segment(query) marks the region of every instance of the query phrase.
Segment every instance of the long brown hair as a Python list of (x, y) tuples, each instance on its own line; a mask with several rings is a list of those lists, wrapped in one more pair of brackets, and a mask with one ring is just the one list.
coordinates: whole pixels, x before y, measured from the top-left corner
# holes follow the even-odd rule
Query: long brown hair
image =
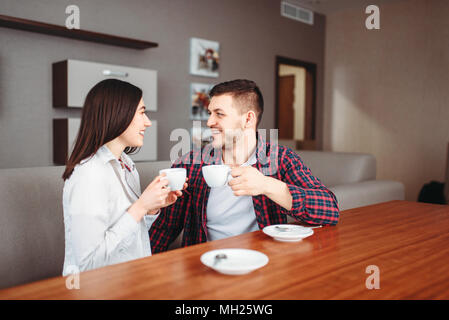
[[(95, 154), (101, 146), (121, 135), (127, 128), (130, 124), (135, 114), (138, 105), (142, 97), (142, 90), (130, 83), (115, 79), (107, 79), (96, 84), (89, 92), (86, 97), (82, 113), (80, 128), (76, 140), (72, 153), (66, 164), (66, 167), (62, 177), (64, 181), (71, 176), (75, 166), (83, 160)], [(128, 147), (123, 151), (126, 153), (134, 152), (137, 148)]]

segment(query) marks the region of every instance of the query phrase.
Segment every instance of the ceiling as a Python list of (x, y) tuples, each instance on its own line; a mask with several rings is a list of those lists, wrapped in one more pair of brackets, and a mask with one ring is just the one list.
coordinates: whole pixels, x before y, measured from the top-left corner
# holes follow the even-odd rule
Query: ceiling
[(327, 15), (337, 11), (353, 8), (361, 8), (363, 11), (369, 5), (373, 4), (375, 5), (379, 5), (383, 3), (395, 1), (400, 1), (398, 0), (284, 0), (287, 2), (298, 5), (305, 8), (309, 9), (315, 12)]

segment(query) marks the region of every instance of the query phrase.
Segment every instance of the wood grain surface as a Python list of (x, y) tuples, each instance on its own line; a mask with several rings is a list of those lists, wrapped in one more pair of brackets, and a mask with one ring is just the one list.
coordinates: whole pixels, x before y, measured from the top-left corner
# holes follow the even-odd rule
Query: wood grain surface
[[(0, 299), (244, 299), (449, 299), (449, 206), (401, 201), (393, 201), (344, 211), (337, 226), (314, 229), (314, 235), (296, 243), (277, 242), (260, 231), (253, 232), (234, 237), (174, 250), (137, 260), (81, 273), (79, 290), (66, 288), (66, 277), (57, 277), (0, 291)], [(247, 248), (265, 253), (270, 259), (266, 266), (247, 275), (233, 276), (220, 274), (200, 263), (200, 256), (207, 251), (220, 248)], [(365, 283), (369, 275), (365, 269), (371, 265), (378, 266), (380, 273), (380, 289), (367, 289)]]

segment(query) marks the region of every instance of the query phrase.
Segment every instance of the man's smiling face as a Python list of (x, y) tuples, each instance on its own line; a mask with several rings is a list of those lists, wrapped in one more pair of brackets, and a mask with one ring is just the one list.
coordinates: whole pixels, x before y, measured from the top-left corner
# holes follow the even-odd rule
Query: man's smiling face
[(208, 107), (209, 114), (209, 118), (206, 125), (211, 128), (213, 139), (212, 144), (214, 148), (232, 148), (236, 141), (242, 136), (245, 123), (245, 114), (241, 114), (238, 108), (234, 106), (235, 101), (230, 94), (224, 94), (217, 96), (213, 96)]

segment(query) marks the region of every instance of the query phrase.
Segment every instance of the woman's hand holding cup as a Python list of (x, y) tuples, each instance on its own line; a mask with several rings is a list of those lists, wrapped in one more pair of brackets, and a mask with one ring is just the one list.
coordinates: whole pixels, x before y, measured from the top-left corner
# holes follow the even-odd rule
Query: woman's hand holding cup
[[(176, 191), (172, 191), (168, 185), (169, 181), (163, 177), (165, 177), (165, 173), (163, 173), (156, 177), (147, 187), (143, 192), (139, 199), (128, 209), (128, 213), (137, 221), (141, 220), (145, 214), (156, 214), (159, 209), (173, 204), (182, 193), (180, 190)], [(183, 186), (186, 187), (186, 184)]]
[[(170, 191), (166, 199), (166, 204), (161, 207), (166, 207), (175, 203), (178, 198), (178, 197), (182, 196), (182, 192), (181, 190), (178, 190), (174, 191)], [(184, 183), (182, 191), (183, 190), (185, 190), (187, 188), (188, 184), (186, 183)], [(155, 212), (149, 214), (153, 214), (157, 213), (157, 211)], [(189, 178), (186, 178), (186, 182), (187, 180)], [(166, 187), (169, 188), (171, 187)]]
[[(187, 172), (185, 168), (171, 168), (165, 169), (159, 171), (162, 180), (168, 181), (167, 187), (174, 191), (170, 191), (167, 197), (166, 202), (162, 207), (166, 207), (172, 204), (176, 201), (178, 197), (182, 196), (182, 190), (185, 190), (187, 187), (187, 183), (185, 182), (189, 179), (185, 177)], [(158, 211), (154, 212), (150, 212), (150, 214), (154, 214)]]

